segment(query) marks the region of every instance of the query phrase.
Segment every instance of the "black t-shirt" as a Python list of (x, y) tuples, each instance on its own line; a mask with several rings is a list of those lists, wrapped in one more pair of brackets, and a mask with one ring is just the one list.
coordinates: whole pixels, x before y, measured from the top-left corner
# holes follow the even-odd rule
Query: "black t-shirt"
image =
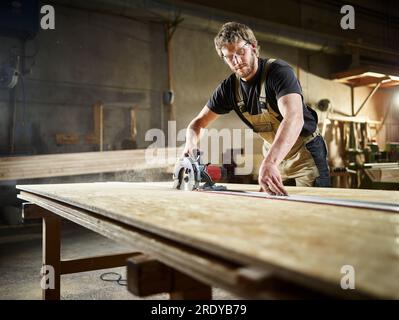
[[(267, 101), (272, 109), (280, 115), (279, 119), (283, 118), (277, 104), (277, 100), (283, 96), (292, 93), (296, 93), (300, 94), (302, 98), (304, 120), (304, 124), (300, 136), (308, 136), (316, 130), (317, 124), (317, 113), (306, 106), (303, 100), (302, 91), (300, 84), (293, 71), (290, 65), (282, 60), (277, 59), (270, 65), (266, 82), (266, 95)], [(207, 105), (212, 111), (218, 114), (223, 114), (228, 113), (234, 109), (233, 105), (236, 105), (235, 92), (235, 84), (236, 78), (235, 74), (231, 74), (230, 76), (221, 82), (214, 92), (211, 98), (208, 100)], [(258, 69), (256, 75), (249, 81), (240, 80), (245, 105), (249, 113), (254, 115), (261, 113), (261, 106), (259, 102), (260, 77), (263, 72), (267, 60), (258, 58)]]

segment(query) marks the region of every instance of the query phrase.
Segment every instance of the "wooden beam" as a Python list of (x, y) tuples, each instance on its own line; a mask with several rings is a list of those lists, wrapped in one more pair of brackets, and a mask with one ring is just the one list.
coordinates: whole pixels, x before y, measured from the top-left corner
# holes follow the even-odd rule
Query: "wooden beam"
[(51, 212), (50, 215), (48, 211), (32, 203), (26, 203), (26, 202), (22, 204), (22, 217), (24, 221), (28, 220), (41, 219), (44, 217), (51, 216)]
[(137, 296), (142, 297), (171, 291), (172, 287), (173, 270), (167, 266), (154, 259), (151, 258), (147, 255), (143, 254), (139, 254), (128, 259), (127, 264), (127, 280), (128, 290)]
[(93, 107), (94, 119), (94, 134), (99, 145), (99, 151), (103, 151), (103, 140), (104, 136), (103, 125), (104, 117), (103, 110), (103, 106), (101, 102), (97, 102)]
[(133, 143), (136, 144), (137, 142), (137, 117), (136, 113), (137, 111), (137, 107), (135, 106), (130, 109), (130, 136)]
[(212, 299), (212, 287), (201, 282), (183, 273), (175, 271), (173, 274), (172, 290), (169, 292), (170, 300), (208, 300)]
[(79, 142), (79, 135), (77, 134), (71, 133), (73, 134), (56, 134), (56, 144), (59, 145), (71, 145), (78, 144)]
[(103, 130), (104, 114), (104, 110), (102, 102), (98, 101), (93, 106), (93, 132), (90, 133), (86, 135), (86, 143), (91, 144), (98, 144), (99, 146), (99, 151), (103, 151), (103, 138), (104, 134)]
[(202, 283), (195, 279), (171, 268), (164, 264), (144, 254), (140, 254), (130, 258), (128, 261), (127, 268), (128, 290), (134, 294), (141, 297), (161, 293), (169, 293), (171, 299), (212, 299), (212, 291), (210, 286)]
[(80, 259), (66, 260), (61, 260), (61, 274), (69, 274), (102, 269), (118, 267), (125, 266), (128, 258), (137, 253), (124, 253), (122, 254), (110, 255), (85, 258)]
[[(42, 248), (43, 252), (42, 256), (43, 260), (42, 267), (42, 271), (46, 271), (41, 276), (49, 278), (47, 283), (48, 287), (42, 287), (42, 298), (45, 300), (59, 300), (60, 298), (60, 259), (60, 218), (56, 215), (49, 214), (43, 218), (43, 229)], [(45, 285), (42, 278), (42, 286)]]

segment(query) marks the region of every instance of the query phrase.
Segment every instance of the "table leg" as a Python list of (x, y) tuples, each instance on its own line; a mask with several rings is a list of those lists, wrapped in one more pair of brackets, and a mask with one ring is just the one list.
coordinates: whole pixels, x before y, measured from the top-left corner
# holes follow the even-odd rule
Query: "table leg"
[(59, 300), (60, 298), (60, 222), (60, 218), (50, 214), (47, 216), (43, 217), (43, 222), (42, 263), (42, 279), (41, 283), (42, 289), (42, 300)]

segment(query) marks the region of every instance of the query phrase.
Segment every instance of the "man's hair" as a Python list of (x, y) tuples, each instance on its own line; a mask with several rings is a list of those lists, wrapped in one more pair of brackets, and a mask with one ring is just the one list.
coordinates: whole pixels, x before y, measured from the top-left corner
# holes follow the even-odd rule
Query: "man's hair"
[(215, 48), (219, 56), (223, 59), (223, 55), (221, 51), (222, 47), (232, 43), (236, 43), (242, 40), (255, 46), (255, 53), (258, 58), (259, 56), (259, 52), (260, 48), (253, 32), (249, 27), (243, 24), (235, 22), (228, 22), (223, 25), (214, 39)]

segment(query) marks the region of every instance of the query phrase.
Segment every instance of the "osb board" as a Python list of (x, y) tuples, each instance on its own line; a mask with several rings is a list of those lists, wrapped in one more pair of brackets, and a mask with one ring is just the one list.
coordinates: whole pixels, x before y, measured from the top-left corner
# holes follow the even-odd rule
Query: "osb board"
[[(399, 215), (387, 212), (302, 203), (251, 198), (235, 196), (173, 190), (170, 183), (88, 183), (86, 184), (74, 184), (17, 186), (18, 189), (46, 196), (126, 223), (236, 262), (269, 268), (282, 276), (309, 281), (313, 280), (339, 287), (342, 275), (341, 268), (345, 265), (354, 266), (356, 288), (378, 297), (399, 297)], [(296, 188), (288, 188), (289, 194), (302, 194), (385, 201), (397, 203), (399, 192), (363, 190)], [(229, 185), (230, 189), (257, 190), (256, 185)]]

